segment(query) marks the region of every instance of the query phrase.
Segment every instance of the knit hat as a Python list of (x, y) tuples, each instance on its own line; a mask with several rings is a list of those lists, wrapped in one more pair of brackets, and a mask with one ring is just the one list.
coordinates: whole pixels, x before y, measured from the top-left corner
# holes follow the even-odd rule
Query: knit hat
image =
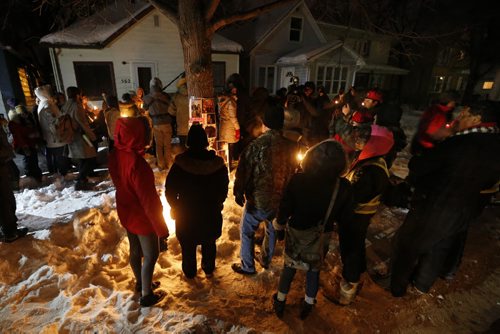
[(377, 101), (380, 103), (384, 102), (383, 101), (382, 93), (376, 90), (371, 90), (367, 92), (366, 97), (367, 99), (371, 99), (372, 100)]
[(340, 143), (334, 140), (330, 139), (329, 140), (325, 140), (315, 145), (308, 150), (301, 164), (304, 173), (311, 174), (318, 174), (326, 176), (330, 175), (336, 177), (340, 175), (344, 171), (346, 164), (346, 155)]
[(270, 98), (268, 100), (268, 104), (265, 110), (263, 122), (265, 126), (271, 129), (279, 130), (283, 128), (284, 122), (284, 108), (277, 104)]
[(205, 131), (201, 125), (197, 124), (193, 124), (190, 128), (187, 137), (186, 146), (193, 149), (197, 149), (195, 148), (202, 149), (208, 147), (209, 143), (208, 142), (207, 135)]
[(8, 105), (12, 108), (13, 108), (19, 104), (17, 99), (15, 98), (8, 98), (10, 99), (6, 99), (8, 100), (6, 101)]

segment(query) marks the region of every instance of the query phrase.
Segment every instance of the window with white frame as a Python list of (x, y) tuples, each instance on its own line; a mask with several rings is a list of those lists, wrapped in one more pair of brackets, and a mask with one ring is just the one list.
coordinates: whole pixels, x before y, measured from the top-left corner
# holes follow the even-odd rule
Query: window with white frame
[(296, 42), (300, 42), (302, 37), (303, 21), (303, 19), (299, 17), (293, 17), (291, 18), (290, 27), (289, 40), (292, 41)]
[(258, 81), (259, 87), (264, 87), (273, 93), (275, 85), (276, 70), (275, 66), (262, 66), (260, 67), (259, 68), (259, 74)]
[(434, 75), (432, 84), (431, 89), (432, 92), (436, 92), (438, 93), (443, 91), (444, 81), (445, 83), (445, 78), (442, 76), (435, 76)]
[(324, 86), (326, 92), (330, 94), (334, 94), (338, 93), (341, 88), (346, 88), (348, 73), (348, 68), (341, 66), (333, 67), (335, 66), (318, 66), (317, 71), (316, 82), (317, 86)]

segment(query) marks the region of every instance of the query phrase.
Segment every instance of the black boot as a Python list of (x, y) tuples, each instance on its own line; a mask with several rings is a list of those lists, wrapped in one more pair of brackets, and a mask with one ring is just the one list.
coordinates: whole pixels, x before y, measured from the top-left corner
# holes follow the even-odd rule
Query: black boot
[(273, 297), (273, 308), (278, 318), (282, 318), (284, 313), (286, 302), (287, 301), (279, 301), (277, 298), (277, 294), (274, 294)]
[(304, 299), (301, 306), (300, 317), (303, 321), (311, 312), (313, 308), (314, 304), (309, 304)]

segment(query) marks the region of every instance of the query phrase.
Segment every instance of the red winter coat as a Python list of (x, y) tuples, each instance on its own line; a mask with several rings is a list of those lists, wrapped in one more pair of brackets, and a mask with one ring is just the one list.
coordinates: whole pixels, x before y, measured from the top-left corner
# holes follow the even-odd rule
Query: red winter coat
[(109, 170), (116, 189), (116, 199), (118, 215), (122, 224), (126, 230), (134, 234), (145, 235), (154, 233), (159, 237), (168, 236), (169, 232), (163, 217), (163, 208), (155, 187), (154, 175), (149, 165), (143, 157), (144, 149), (146, 142), (146, 130), (143, 120), (139, 118), (121, 118), (117, 120), (114, 136), (114, 149), (109, 158)]
[(417, 135), (418, 144), (420, 144), (423, 148), (427, 149), (431, 148), (435, 146), (436, 141), (433, 137), (436, 133), (445, 127), (453, 109), (452, 107), (445, 106), (438, 104), (432, 106), (423, 113), (420, 122), (418, 126)]

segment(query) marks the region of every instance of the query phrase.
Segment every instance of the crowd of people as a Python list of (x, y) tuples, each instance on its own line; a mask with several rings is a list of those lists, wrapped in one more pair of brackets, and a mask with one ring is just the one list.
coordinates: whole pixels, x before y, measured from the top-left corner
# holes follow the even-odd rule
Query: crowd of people
[[(37, 161), (39, 146), (45, 144), (49, 172), (65, 175), (75, 162), (78, 174), (75, 190), (92, 189), (88, 180), (95, 162), (97, 142), (103, 137), (109, 137), (109, 170), (116, 189), (117, 212), (130, 242), (130, 262), (142, 306), (151, 306), (162, 300), (164, 294), (154, 291), (160, 283), (152, 281), (154, 266), (161, 251), (165, 250), (169, 232), (164, 221), (160, 199), (155, 188), (153, 171), (143, 156), (154, 141), (157, 169), (167, 171), (165, 195), (176, 223), (176, 234), (182, 250), (182, 271), (188, 280), (197, 274), (196, 248), (201, 245), (201, 267), (207, 277), (211, 277), (216, 268), (217, 240), (222, 234), (222, 209), (228, 195), (229, 173), (235, 168), (233, 194), (236, 203), (243, 208), (240, 226), (240, 260), (231, 266), (236, 274), (251, 276), (257, 273), (255, 261), (265, 270), (269, 268), (278, 242), (284, 241), (284, 262), (277, 289), (272, 299), (275, 315), (282, 318), (286, 307), (286, 298), (297, 270), (306, 272), (306, 286), (300, 316), (305, 319), (314, 308), (319, 287), (319, 279), (332, 233), (338, 233), (343, 275), (335, 296), (326, 297), (346, 306), (355, 300), (367, 268), (365, 244), (368, 226), (392, 186), (390, 168), (396, 156), (408, 143), (400, 124), (402, 110), (395, 99), (377, 89), (362, 94), (352, 87), (330, 99), (324, 89), (311, 82), (300, 85), (295, 77), (290, 87), (273, 97), (264, 87), (256, 88), (251, 97), (241, 76), (235, 73), (228, 78), (225, 89), (217, 98), (219, 140), (229, 145), (229, 159), (227, 163), (210, 149), (207, 134), (201, 124), (189, 125), (189, 107), (186, 78), (179, 79), (177, 93), (171, 96), (165, 93), (158, 77), (151, 80), (148, 95), (141, 89), (134, 93), (124, 95), (120, 103), (116, 97), (103, 95), (103, 106), (97, 114), (88, 105), (77, 87), (68, 87), (65, 103), (51, 93), (49, 86), (38, 87), (35, 92), (39, 100), (36, 112), (31, 112), (15, 101), (10, 101), (8, 128), (14, 137), (13, 146), (16, 153), (23, 155), (25, 174), (39, 180), (42, 174)], [(499, 107), (491, 101), (481, 101), (462, 107), (457, 117), (452, 116), (460, 98), (452, 93), (444, 93), (423, 115), (411, 144), (412, 157), (409, 164), (409, 177), (403, 181), (411, 191), (410, 209), (395, 239), (391, 267), (391, 293), (396, 297), (404, 296), (408, 289), (426, 294), (438, 277), (452, 279), (460, 264), (469, 225), (481, 212), (491, 195), (498, 190), (500, 170), (500, 134), (498, 126)], [(10, 212), (1, 222), (2, 241), (12, 241), (28, 232), (17, 227), (11, 180), (1, 176), (2, 212)], [(1, 130), (0, 175), (20, 175), (13, 161), (13, 153), (2, 126)], [(73, 132), (71, 140), (64, 141), (58, 132), (63, 114), (70, 116)], [(171, 142), (173, 134), (178, 134), (183, 149), (174, 157)], [(256, 232), (264, 222), (264, 235), (260, 251), (256, 251)], [(306, 153), (301, 161), (296, 156)]]

